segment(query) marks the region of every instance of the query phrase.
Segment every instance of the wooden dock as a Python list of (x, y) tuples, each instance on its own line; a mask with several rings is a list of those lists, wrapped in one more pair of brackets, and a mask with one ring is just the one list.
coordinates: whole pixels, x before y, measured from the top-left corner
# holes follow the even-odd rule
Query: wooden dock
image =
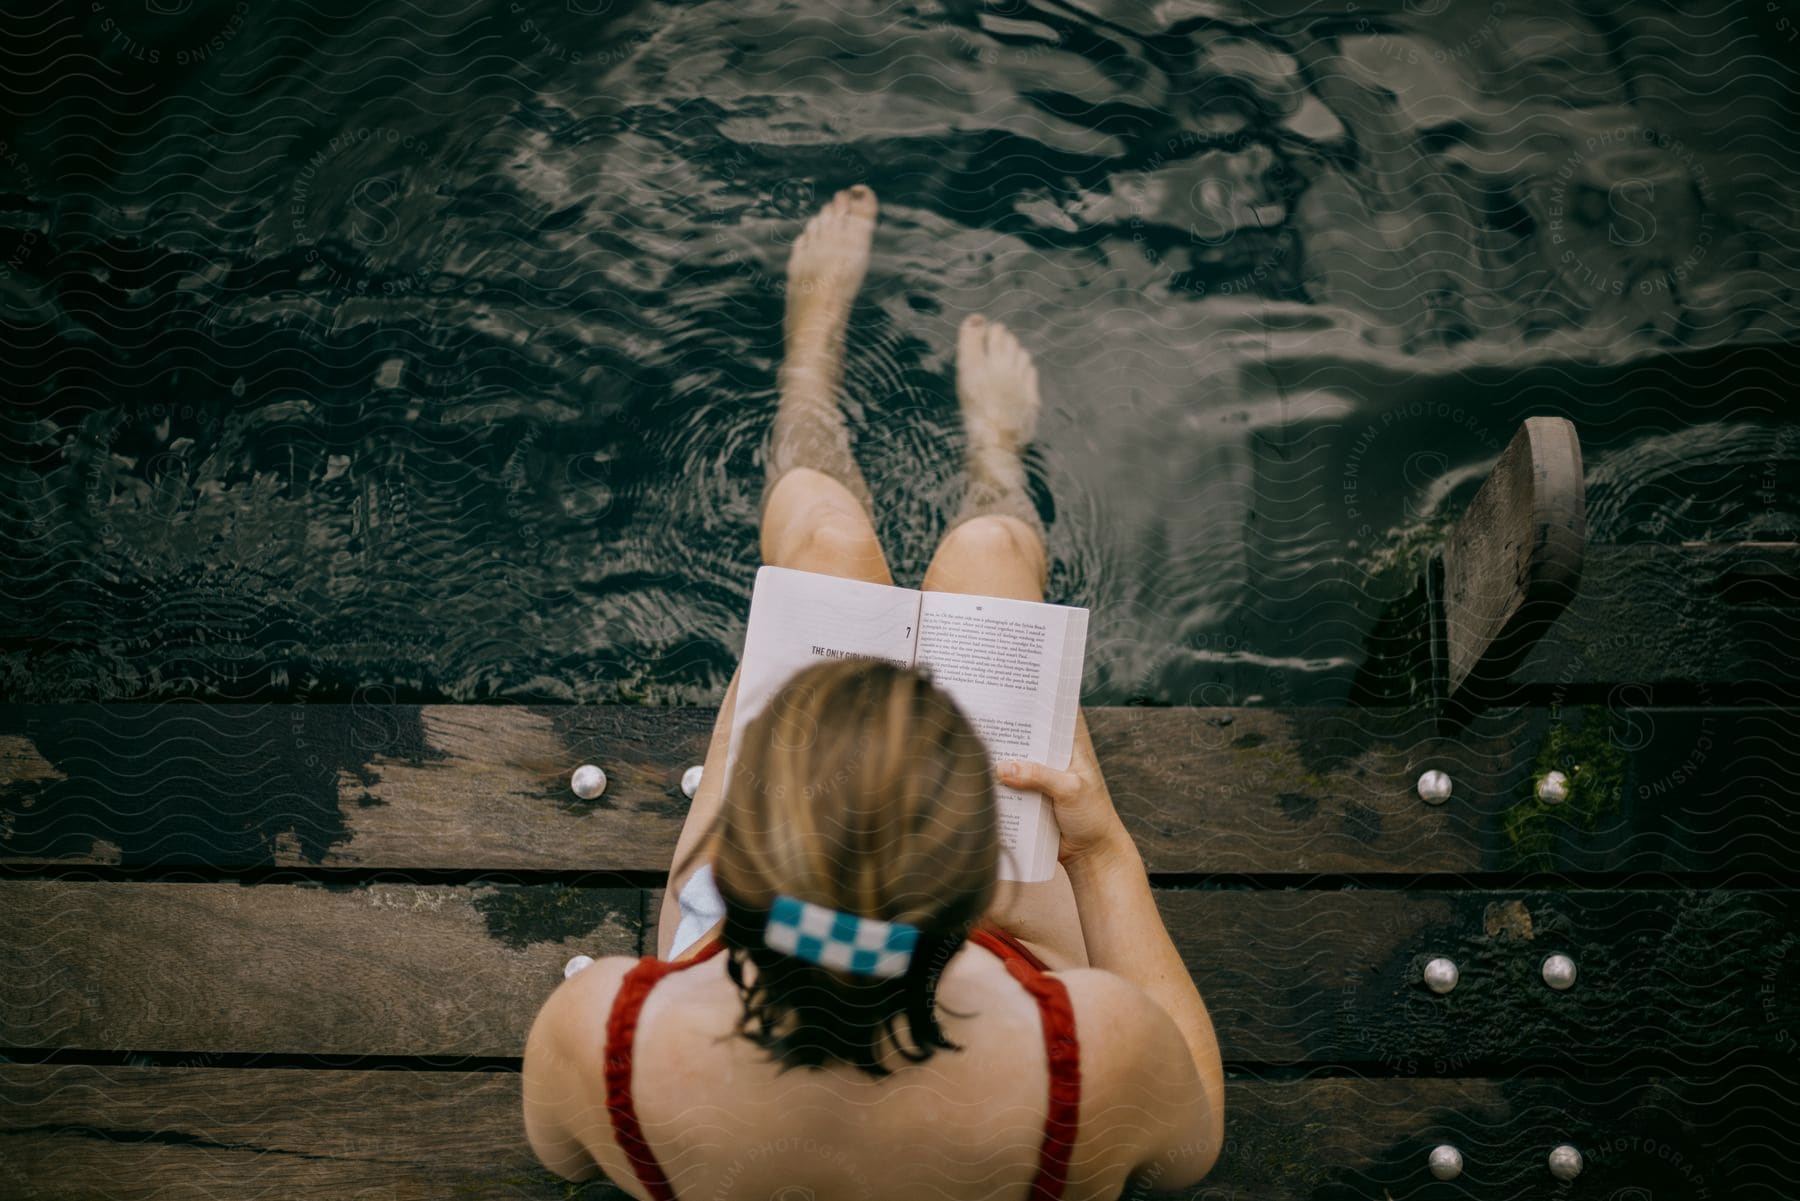
[[(1544, 539), (1536, 556), (1501, 538), (1520, 603), (1485, 595), (1492, 574), (1452, 561), (1421, 582), (1420, 645), (1387, 661), (1439, 663), (1406, 703), (1326, 709), (1089, 709), (1090, 729), (1116, 801), (1151, 870), (1162, 912), (1212, 1010), (1229, 1075), (1227, 1145), (1216, 1172), (1189, 1196), (1244, 1198), (1774, 1198), (1800, 1182), (1800, 919), (1800, 698), (1794, 695), (1795, 548), (1599, 548)], [(712, 710), (597, 707), (173, 704), (0, 706), (0, 1196), (12, 1197), (620, 1198), (609, 1184), (570, 1187), (540, 1168), (524, 1140), (517, 1074), (528, 1025), (570, 956), (650, 953), (661, 884), (687, 804), (679, 778), (703, 756)], [(570, 793), (572, 767), (600, 763), (611, 784), (594, 802)], [(1529, 530), (1571, 515), (1528, 498), (1510, 509)], [(1547, 1164), (1561, 1143), (1581, 1152), (1582, 1175), (1559, 1185)], [(1460, 1149), (1463, 1175), (1438, 1181), (1427, 1158), (1440, 1143)], [(1427, 986), (1425, 965), (1441, 956), (1460, 970), (1448, 993)], [(1574, 961), (1573, 987), (1550, 987), (1542, 967), (1556, 953)], [(1422, 799), (1421, 775), (1448, 776), (1448, 799)], [(1560, 803), (1539, 788), (1552, 770), (1569, 781)], [(1672, 642), (1658, 620), (1696, 633)]]

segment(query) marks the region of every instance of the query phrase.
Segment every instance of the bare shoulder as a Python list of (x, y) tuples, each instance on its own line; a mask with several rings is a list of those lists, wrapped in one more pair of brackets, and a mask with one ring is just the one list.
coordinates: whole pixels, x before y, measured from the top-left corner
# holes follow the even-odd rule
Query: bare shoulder
[(1095, 968), (1077, 968), (1052, 973), (1066, 986), (1074, 1012), (1083, 1068), (1084, 1084), (1091, 1076), (1096, 1084), (1108, 1074), (1128, 1071), (1148, 1049), (1146, 1027), (1159, 1017), (1168, 1022), (1167, 1016), (1141, 988), (1118, 974)]
[(574, 1091), (574, 1082), (589, 1076), (591, 1066), (602, 1057), (608, 1016), (626, 974), (639, 962), (633, 957), (613, 956), (599, 959), (561, 982), (548, 996), (537, 1013), (527, 1039), (523, 1068), (527, 1087), (535, 1083), (542, 1092), (559, 1095)]
[(609, 956), (597, 960), (558, 985), (546, 1000), (537, 1018), (558, 1045), (599, 1047), (590, 1037), (603, 1037), (608, 1013), (626, 974), (640, 961), (635, 957)]
[(607, 1016), (623, 977), (637, 961), (627, 957), (602, 958), (559, 984), (541, 1006), (528, 1035), (523, 1059), (521, 1088), (528, 1141), (544, 1165), (571, 1181), (591, 1179), (603, 1166), (610, 1171), (618, 1165), (605, 1161), (619, 1156), (609, 1145), (596, 1163), (587, 1134), (594, 1121), (591, 1064), (601, 1055)]

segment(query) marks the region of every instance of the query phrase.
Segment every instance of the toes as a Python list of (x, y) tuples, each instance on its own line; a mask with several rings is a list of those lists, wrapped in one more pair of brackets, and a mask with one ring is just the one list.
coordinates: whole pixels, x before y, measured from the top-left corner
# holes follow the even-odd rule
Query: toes
[(1032, 360), (1030, 354), (1009, 328), (999, 322), (991, 322), (987, 325), (985, 347), (987, 358), (996, 368), (1006, 371), (1022, 373), (1031, 366)]
[(1031, 360), (1030, 354), (1016, 336), (1009, 333), (1008, 342), (1008, 354), (1015, 368), (1022, 370), (1030, 364)]
[(1012, 341), (1011, 336), (1005, 325), (999, 322), (994, 322), (989, 326), (987, 342), (987, 349), (990, 356), (996, 359), (1002, 359), (1006, 355), (1009, 345)]
[(971, 362), (985, 354), (984, 338), (986, 331), (986, 320), (979, 314), (972, 314), (964, 319), (959, 332), (958, 359)]
[(865, 185), (856, 185), (837, 192), (825, 202), (810, 220), (802, 237), (816, 232), (819, 238), (832, 238), (852, 220), (859, 217), (873, 220), (878, 204), (873, 190)]
[(846, 210), (852, 216), (874, 219), (877, 209), (877, 199), (872, 189), (866, 185), (857, 184), (839, 194), (845, 198)]

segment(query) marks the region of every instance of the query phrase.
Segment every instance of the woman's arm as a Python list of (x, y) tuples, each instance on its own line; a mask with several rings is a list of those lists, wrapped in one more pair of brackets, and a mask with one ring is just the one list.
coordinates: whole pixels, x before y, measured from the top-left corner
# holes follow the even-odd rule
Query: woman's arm
[[(1149, 997), (1174, 1025), (1152, 1023), (1135, 1051), (1145, 1078), (1156, 1080), (1159, 1064), (1166, 1072), (1169, 1056), (1186, 1051), (1198, 1076), (1199, 1090), (1192, 1089), (1192, 1076), (1163, 1076), (1160, 1108), (1152, 1097), (1152, 1113), (1172, 1119), (1154, 1187), (1180, 1187), (1198, 1180), (1211, 1166), (1223, 1141), (1223, 1069), (1209, 1013), (1159, 914), (1141, 857), (1112, 802), (1093, 750), (1084, 713), (1078, 720), (1074, 752), (1066, 772), (1027, 762), (1018, 773), (1002, 769), (1000, 779), (1011, 786), (1041, 790), (1052, 802), (1063, 840), (1059, 858), (1068, 873), (1091, 966), (1124, 978)], [(1168, 1113), (1178, 1094), (1192, 1102), (1179, 1113)]]
[[(1213, 1167), (1223, 1143), (1224, 1081), (1221, 1057), (1209, 1013), (1159, 914), (1139, 852), (1121, 822), (1108, 842), (1066, 861), (1091, 965), (1126, 979), (1143, 991), (1173, 1023), (1173, 1029), (1144, 1029), (1140, 1048), (1139, 1083), (1149, 1087), (1147, 1112), (1168, 1119), (1164, 1138), (1152, 1147), (1146, 1182), (1152, 1188), (1181, 1188), (1201, 1180)], [(1191, 1077), (1168, 1070), (1169, 1057), (1185, 1051), (1198, 1075), (1198, 1091), (1186, 1086)]]

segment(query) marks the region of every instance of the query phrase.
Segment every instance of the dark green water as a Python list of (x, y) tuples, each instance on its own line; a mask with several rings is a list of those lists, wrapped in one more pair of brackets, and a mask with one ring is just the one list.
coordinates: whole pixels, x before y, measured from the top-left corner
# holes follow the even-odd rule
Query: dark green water
[(915, 586), (958, 491), (950, 351), (961, 316), (976, 309), (1013, 325), (1040, 360), (1046, 411), (1031, 464), (1051, 533), (1053, 599), (1092, 607), (1087, 701), (1306, 704), (1344, 696), (1372, 620), (1463, 506), (1523, 416), (1562, 413), (1581, 429), (1596, 541), (1793, 538), (1800, 530), (1796, 325), (1795, 13), (1759, 1), (1686, 15), (1663, 3), (990, 4), (226, 3), (215, 0), (87, 0), (2, 18), (7, 97), (0, 153), (0, 352), (7, 388), (0, 437), (0, 698), (717, 700), (736, 658), (755, 565), (759, 446), (773, 409), (784, 255), (804, 216), (837, 187), (871, 183), (885, 207), (847, 367), (854, 434), (898, 582)]

